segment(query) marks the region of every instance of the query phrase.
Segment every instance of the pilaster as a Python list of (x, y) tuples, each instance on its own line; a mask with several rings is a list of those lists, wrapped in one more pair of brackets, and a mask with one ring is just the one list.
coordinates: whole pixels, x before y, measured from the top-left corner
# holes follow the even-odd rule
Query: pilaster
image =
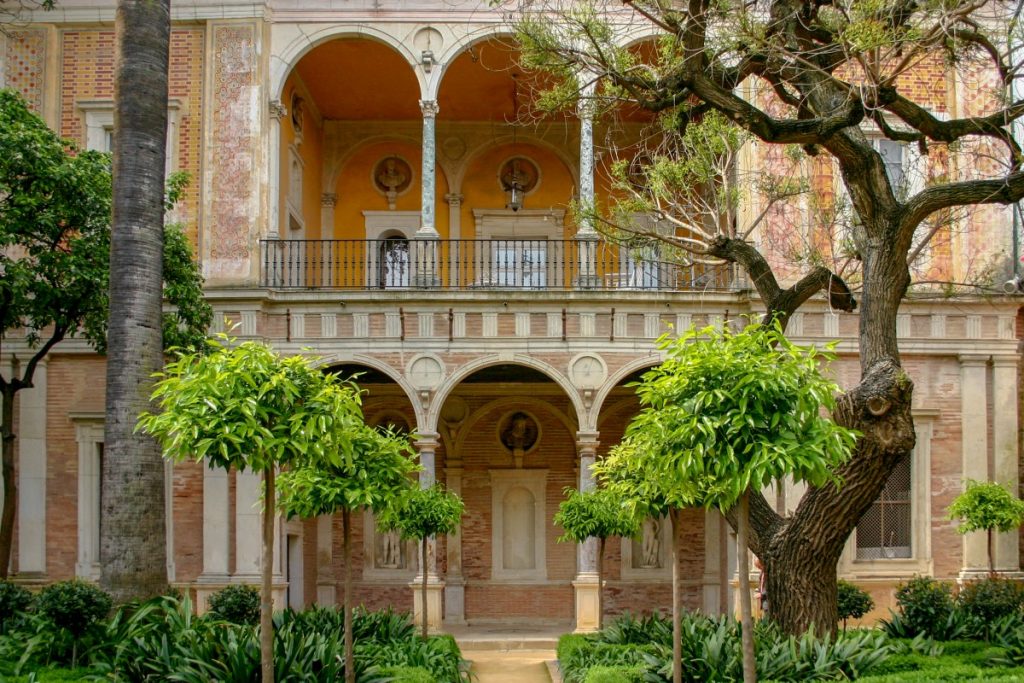
[[(575, 597), (576, 632), (588, 632), (597, 630), (600, 622), (601, 600), (601, 584), (597, 569), (598, 541), (592, 537), (583, 543), (577, 545), (577, 574), (573, 582)], [(593, 490), (596, 486), (591, 467), (594, 463), (599, 442), (597, 432), (577, 432), (577, 447), (580, 457), (578, 490), (583, 491)]]
[[(961, 355), (959, 359), (961, 372), (961, 431), (962, 453), (962, 476), (964, 480), (989, 481), (987, 391), (988, 355)], [(986, 536), (982, 533), (970, 533), (963, 536), (963, 554), (960, 578), (983, 575), (988, 571)]]
[[(1014, 495), (1019, 495), (1019, 472), (1017, 394), (1018, 356), (993, 356), (993, 363), (993, 465), (995, 481), (1010, 488)], [(994, 555), (996, 569), (1001, 572), (1012, 573), (1020, 571), (1019, 548), (1019, 534), (1015, 532), (996, 535)]]
[(46, 496), (47, 462), (46, 438), (47, 430), (46, 410), (47, 400), (47, 361), (45, 357), (36, 367), (32, 380), (32, 387), (21, 390), (19, 394), (18, 477), (18, 574), (40, 576), (46, 574)]

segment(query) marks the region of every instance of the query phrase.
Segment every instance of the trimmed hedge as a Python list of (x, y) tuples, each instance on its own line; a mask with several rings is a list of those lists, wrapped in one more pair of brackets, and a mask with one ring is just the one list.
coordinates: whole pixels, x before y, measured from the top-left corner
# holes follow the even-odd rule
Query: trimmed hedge
[(583, 683), (643, 683), (645, 671), (643, 667), (625, 667), (617, 666), (613, 667), (601, 666), (596, 666), (589, 670)]

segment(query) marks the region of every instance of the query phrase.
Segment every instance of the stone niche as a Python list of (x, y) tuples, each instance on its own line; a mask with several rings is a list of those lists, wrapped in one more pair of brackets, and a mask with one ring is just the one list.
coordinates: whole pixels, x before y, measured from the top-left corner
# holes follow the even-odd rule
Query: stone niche
[(547, 577), (545, 547), (546, 516), (545, 503), (547, 470), (510, 469), (506, 470), (490, 470), (492, 501), (492, 580), (519, 582), (546, 581)]

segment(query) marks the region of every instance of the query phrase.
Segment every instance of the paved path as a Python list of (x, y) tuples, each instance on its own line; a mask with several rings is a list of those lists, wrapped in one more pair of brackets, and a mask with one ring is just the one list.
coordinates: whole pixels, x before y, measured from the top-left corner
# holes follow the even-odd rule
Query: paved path
[(556, 655), (553, 650), (480, 650), (463, 653), (473, 662), (472, 670), (476, 676), (476, 683), (552, 683), (544, 662), (555, 659)]

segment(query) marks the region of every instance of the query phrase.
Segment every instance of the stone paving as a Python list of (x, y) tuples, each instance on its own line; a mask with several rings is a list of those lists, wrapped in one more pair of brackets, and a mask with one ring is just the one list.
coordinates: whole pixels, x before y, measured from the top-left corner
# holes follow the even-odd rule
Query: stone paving
[(519, 650), (489, 651), (480, 650), (464, 653), (473, 663), (472, 669), (477, 683), (551, 683), (546, 662), (555, 658), (555, 650)]

